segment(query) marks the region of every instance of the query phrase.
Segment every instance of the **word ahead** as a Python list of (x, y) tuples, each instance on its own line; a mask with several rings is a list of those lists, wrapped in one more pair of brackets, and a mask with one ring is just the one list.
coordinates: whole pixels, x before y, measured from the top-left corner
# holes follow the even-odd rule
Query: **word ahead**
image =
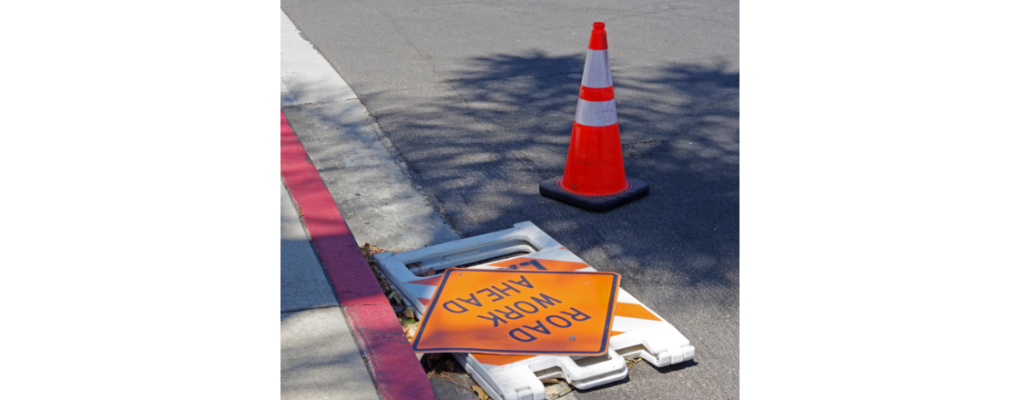
[(411, 346), (418, 352), (468, 352), (512, 354), (599, 355), (607, 351), (620, 275), (608, 272), (580, 272), (468, 269), (448, 269), (445, 274), (422, 320)]

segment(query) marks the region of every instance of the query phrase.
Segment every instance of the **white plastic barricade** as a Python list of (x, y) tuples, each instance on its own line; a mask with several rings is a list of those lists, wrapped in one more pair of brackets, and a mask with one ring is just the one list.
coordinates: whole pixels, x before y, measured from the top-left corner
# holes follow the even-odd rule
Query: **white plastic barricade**
[[(492, 397), (505, 400), (546, 399), (542, 379), (561, 378), (578, 389), (586, 389), (624, 379), (627, 373), (625, 358), (639, 357), (659, 368), (693, 359), (696, 350), (686, 337), (660, 316), (621, 288), (618, 293), (608, 353), (598, 356), (505, 355), (473, 353), (452, 353), (464, 368)], [(596, 271), (530, 222), (520, 222), (510, 229), (396, 254), (388, 252), (374, 256), (386, 276), (421, 318), (431, 301), (442, 276), (421, 277), (429, 268), (437, 272), (450, 267), (463, 267), (493, 269), (501, 268), (563, 271)]]

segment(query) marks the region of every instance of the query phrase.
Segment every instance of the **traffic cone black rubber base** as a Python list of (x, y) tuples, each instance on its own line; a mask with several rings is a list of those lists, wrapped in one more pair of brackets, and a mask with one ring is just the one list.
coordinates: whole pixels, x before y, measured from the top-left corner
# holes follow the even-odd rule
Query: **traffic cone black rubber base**
[(584, 195), (571, 192), (561, 186), (562, 175), (545, 181), (540, 184), (540, 194), (547, 197), (581, 208), (593, 211), (605, 211), (647, 195), (649, 191), (649, 186), (647, 182), (637, 179), (627, 177), (628, 187), (624, 190), (615, 194), (599, 196)]

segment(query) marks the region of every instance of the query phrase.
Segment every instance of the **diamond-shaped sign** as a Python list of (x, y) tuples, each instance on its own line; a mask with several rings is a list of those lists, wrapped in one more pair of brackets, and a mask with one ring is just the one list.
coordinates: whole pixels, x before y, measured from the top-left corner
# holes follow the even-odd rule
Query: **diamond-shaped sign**
[(413, 349), (418, 352), (472, 352), (508, 354), (599, 355), (607, 352), (620, 278), (619, 274), (608, 272), (579, 272), (465, 269), (456, 268), (446, 270), (430, 305), (420, 323), (412, 344)]

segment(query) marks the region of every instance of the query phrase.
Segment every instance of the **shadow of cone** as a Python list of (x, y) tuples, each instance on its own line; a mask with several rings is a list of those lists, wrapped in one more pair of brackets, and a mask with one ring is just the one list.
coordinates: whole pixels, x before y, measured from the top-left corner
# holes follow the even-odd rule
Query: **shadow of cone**
[(582, 78), (582, 82), (563, 176), (550, 179), (540, 183), (540, 193), (544, 196), (592, 211), (604, 211), (641, 197), (649, 192), (649, 185), (641, 180), (626, 177), (624, 167), (608, 53), (608, 45), (604, 22), (595, 22), (590, 41)]

